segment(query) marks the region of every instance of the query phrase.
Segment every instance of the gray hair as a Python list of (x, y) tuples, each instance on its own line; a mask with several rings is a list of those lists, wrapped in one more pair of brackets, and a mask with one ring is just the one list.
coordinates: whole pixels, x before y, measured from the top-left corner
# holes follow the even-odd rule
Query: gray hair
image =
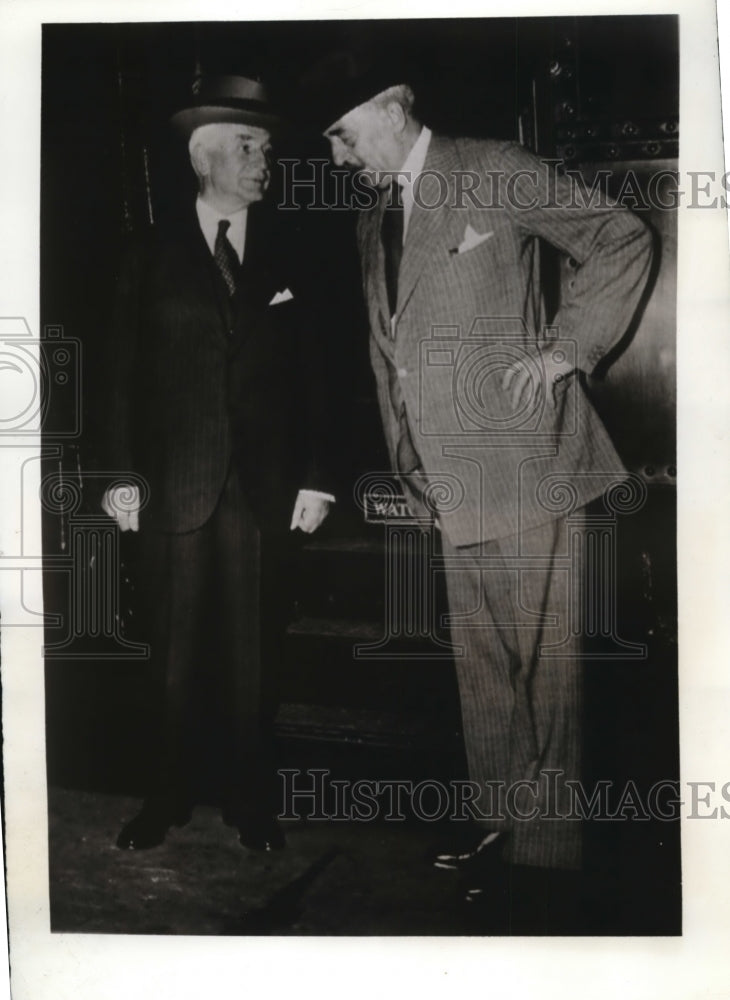
[(196, 146), (200, 144), (207, 150), (211, 150), (220, 142), (221, 136), (221, 124), (225, 127), (224, 123), (209, 123), (197, 127), (193, 130), (188, 143), (188, 148), (192, 166), (199, 180), (202, 180), (202, 176), (196, 166), (193, 155), (193, 151)]

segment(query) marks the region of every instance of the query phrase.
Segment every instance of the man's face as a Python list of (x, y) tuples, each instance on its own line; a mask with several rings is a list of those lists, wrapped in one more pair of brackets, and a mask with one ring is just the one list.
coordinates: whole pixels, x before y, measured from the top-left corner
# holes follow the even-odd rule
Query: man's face
[[(402, 165), (402, 153), (396, 141), (392, 124), (385, 110), (369, 104), (363, 104), (350, 111), (326, 130), (325, 136), (330, 142), (333, 161), (338, 166), (346, 165), (356, 170), (376, 174), (399, 170)], [(376, 176), (374, 182), (387, 182), (391, 178), (380, 179)]]
[(216, 130), (209, 136), (206, 145), (206, 183), (211, 193), (221, 200), (242, 208), (261, 199), (269, 184), (271, 157), (270, 133), (265, 129), (254, 126), (222, 123), (212, 127)]

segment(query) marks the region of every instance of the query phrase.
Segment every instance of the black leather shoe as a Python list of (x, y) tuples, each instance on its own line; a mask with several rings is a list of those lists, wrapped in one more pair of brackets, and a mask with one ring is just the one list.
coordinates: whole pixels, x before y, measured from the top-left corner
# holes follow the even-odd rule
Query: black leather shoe
[(499, 860), (505, 840), (505, 834), (497, 832), (490, 832), (481, 835), (480, 839), (470, 847), (460, 850), (438, 852), (433, 859), (434, 867), (444, 870), (464, 871), (477, 866), (481, 868)]
[(191, 810), (185, 806), (175, 809), (163, 808), (156, 805), (145, 804), (139, 814), (122, 828), (116, 842), (118, 848), (124, 850), (145, 850), (161, 845), (164, 841), (170, 826), (184, 826), (191, 818)]
[(259, 817), (238, 822), (239, 841), (243, 847), (253, 850), (268, 852), (281, 850), (285, 848), (286, 842), (284, 834), (281, 828), (273, 817)]

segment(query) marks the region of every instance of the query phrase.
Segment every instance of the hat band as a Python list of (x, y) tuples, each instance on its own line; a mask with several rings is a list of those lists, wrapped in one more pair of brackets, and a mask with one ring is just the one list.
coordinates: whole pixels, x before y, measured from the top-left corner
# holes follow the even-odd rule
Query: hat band
[(262, 84), (248, 78), (236, 76), (223, 76), (219, 77), (207, 78), (199, 82), (199, 86), (194, 87), (194, 93), (197, 100), (201, 102), (211, 103), (217, 101), (219, 94), (226, 94), (228, 99), (249, 100), (257, 100), (264, 103), (268, 102), (266, 90)]

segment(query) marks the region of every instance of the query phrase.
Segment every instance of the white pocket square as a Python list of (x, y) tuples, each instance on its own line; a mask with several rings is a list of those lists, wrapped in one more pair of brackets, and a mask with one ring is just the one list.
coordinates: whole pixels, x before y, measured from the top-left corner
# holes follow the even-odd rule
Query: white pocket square
[(293, 299), (293, 295), (291, 291), (287, 288), (283, 291), (277, 292), (268, 305), (274, 305), (282, 303)]
[(493, 236), (493, 231), (481, 234), (477, 233), (469, 224), (467, 224), (462, 242), (457, 247), (449, 252), (460, 254), (473, 249)]

